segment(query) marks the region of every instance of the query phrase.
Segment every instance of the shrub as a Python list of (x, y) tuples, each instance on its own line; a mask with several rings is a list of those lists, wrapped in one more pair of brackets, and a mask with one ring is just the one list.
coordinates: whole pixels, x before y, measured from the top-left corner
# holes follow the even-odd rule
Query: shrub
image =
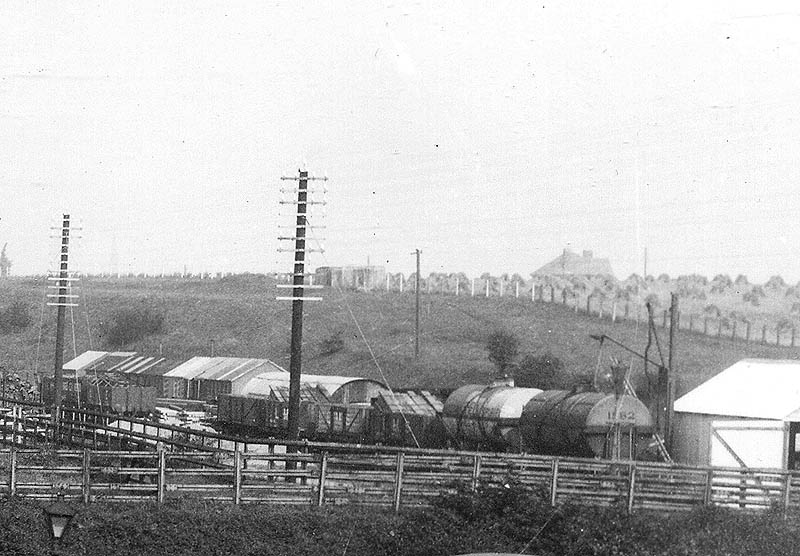
[(488, 358), (497, 366), (500, 373), (504, 373), (512, 364), (518, 354), (519, 342), (518, 338), (508, 331), (499, 330), (490, 334), (487, 340), (486, 348), (488, 352)]
[(778, 274), (769, 278), (765, 285), (766, 289), (783, 289), (786, 285), (785, 281)]
[(560, 376), (564, 368), (562, 361), (548, 352), (542, 355), (526, 354), (517, 365), (514, 373), (515, 385), (521, 387), (529, 387), (538, 388), (543, 390), (556, 389), (563, 385), (563, 381)]
[(32, 321), (28, 306), (22, 302), (16, 301), (6, 308), (0, 311), (0, 333), (18, 332), (28, 327)]
[(163, 331), (164, 314), (146, 306), (136, 308), (127, 308), (119, 309), (112, 314), (111, 322), (105, 334), (107, 344), (112, 347), (120, 347), (143, 339), (148, 336)]
[(749, 281), (745, 275), (739, 274), (741, 275), (738, 275), (734, 283), (738, 286), (745, 286), (749, 285)]

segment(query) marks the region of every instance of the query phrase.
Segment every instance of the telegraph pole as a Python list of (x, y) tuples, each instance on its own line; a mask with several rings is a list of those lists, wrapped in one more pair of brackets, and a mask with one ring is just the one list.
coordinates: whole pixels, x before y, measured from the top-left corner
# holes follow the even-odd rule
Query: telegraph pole
[(674, 416), (674, 392), (675, 386), (674, 375), (675, 341), (676, 333), (679, 323), (678, 296), (675, 292), (671, 294), (670, 319), (669, 338), (668, 361), (668, 375), (666, 383), (666, 391), (665, 440), (669, 448), (671, 449), (672, 431)]
[(68, 289), (70, 280), (68, 267), (69, 257), (70, 223), (70, 215), (64, 213), (62, 222), (58, 277), (48, 277), (48, 280), (57, 281), (57, 286), (49, 286), (58, 290), (58, 294), (48, 294), (47, 298), (56, 298), (56, 301), (48, 304), (57, 307), (56, 336), (54, 371), (53, 403), (51, 417), (56, 433), (54, 438), (58, 439), (58, 429), (60, 425), (60, 415), (62, 403), (63, 379), (63, 359), (65, 308), (77, 306), (77, 303), (71, 302), (78, 296), (68, 293)]
[(412, 253), (416, 255), (415, 293), (416, 302), (415, 313), (415, 358), (418, 359), (420, 350), (420, 260), (421, 250), (417, 249)]
[[(296, 204), (297, 208), (296, 212), (295, 235), (291, 237), (278, 237), (279, 240), (294, 242), (294, 249), (279, 249), (279, 251), (288, 251), (294, 253), (294, 262), (291, 285), (277, 285), (292, 289), (292, 295), (287, 297), (277, 297), (278, 300), (292, 300), (292, 320), (291, 327), (289, 401), (287, 431), (288, 439), (296, 441), (299, 437), (299, 423), (302, 345), (303, 305), (304, 300), (320, 300), (320, 297), (304, 297), (304, 289), (319, 287), (304, 284), (305, 276), (306, 252), (322, 250), (306, 248), (306, 231), (311, 228), (307, 222), (307, 206), (313, 204), (324, 204), (324, 202), (308, 200), (308, 181), (318, 179), (325, 180), (327, 178), (310, 178), (307, 171), (300, 170), (298, 177), (281, 177), (282, 180), (297, 180), (298, 188), (292, 191), (297, 193), (296, 201), (281, 201), (282, 204)], [(284, 193), (288, 191), (281, 189)]]

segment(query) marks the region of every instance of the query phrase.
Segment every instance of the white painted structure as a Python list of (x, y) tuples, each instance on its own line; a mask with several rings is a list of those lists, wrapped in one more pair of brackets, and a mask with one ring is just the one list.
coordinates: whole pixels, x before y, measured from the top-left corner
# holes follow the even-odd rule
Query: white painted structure
[(672, 449), (673, 458), (678, 462), (693, 465), (790, 469), (800, 468), (800, 440), (800, 361), (787, 360), (746, 359), (733, 365), (678, 399), (674, 405), (675, 414)]

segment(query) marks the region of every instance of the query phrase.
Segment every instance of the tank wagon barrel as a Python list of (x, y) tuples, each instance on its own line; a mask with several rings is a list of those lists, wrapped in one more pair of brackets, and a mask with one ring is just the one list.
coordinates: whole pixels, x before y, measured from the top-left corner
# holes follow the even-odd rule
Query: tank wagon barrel
[(468, 446), (483, 446), (500, 449), (521, 447), (521, 439), (518, 433), (519, 419), (526, 404), (543, 390), (532, 388), (517, 388), (507, 385), (478, 385), (472, 384), (456, 389), (445, 401), (442, 412), (442, 421), (450, 438), (458, 444), (464, 444)]
[(562, 390), (549, 390), (537, 395), (526, 404), (519, 421), (519, 433), (526, 449), (536, 453), (585, 457), (600, 457), (634, 459), (646, 448), (654, 431), (652, 419), (648, 409), (637, 397), (593, 392), (576, 393)]

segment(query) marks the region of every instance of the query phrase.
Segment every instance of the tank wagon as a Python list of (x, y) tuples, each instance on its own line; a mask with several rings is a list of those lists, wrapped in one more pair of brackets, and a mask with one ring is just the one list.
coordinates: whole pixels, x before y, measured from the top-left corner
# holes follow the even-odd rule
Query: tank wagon
[(447, 397), (442, 410), (442, 421), (448, 436), (455, 444), (465, 447), (483, 447), (493, 449), (522, 449), (522, 440), (518, 428), (520, 418), (527, 403), (543, 391), (535, 388), (517, 388), (508, 382), (496, 382), (489, 386), (472, 384), (460, 387)]
[(582, 457), (593, 457), (635, 459), (647, 448), (654, 432), (653, 422), (648, 408), (636, 397), (626, 394), (618, 395), (594, 392), (578, 393), (560, 390), (549, 390), (534, 396), (525, 406), (519, 419), (519, 434), (526, 450), (540, 454), (567, 455)]
[(462, 448), (516, 450), (542, 454), (632, 459), (640, 455), (649, 444), (654, 431), (650, 412), (642, 402), (633, 396), (557, 390), (544, 391), (531, 388), (518, 388), (506, 383), (496, 383), (487, 386), (477, 385), (463, 386), (452, 393), (443, 404), (442, 420), (452, 444)]

